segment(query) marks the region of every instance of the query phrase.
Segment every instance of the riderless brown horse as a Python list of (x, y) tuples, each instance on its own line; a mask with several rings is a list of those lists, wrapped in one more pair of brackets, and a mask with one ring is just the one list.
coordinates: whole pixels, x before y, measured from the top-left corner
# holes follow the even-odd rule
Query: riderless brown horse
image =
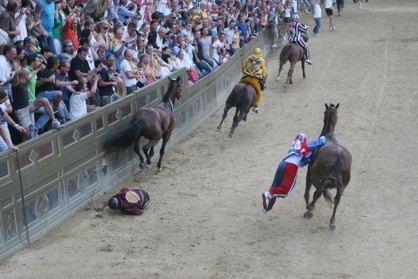
[[(335, 126), (337, 122), (337, 115), (339, 104), (335, 105), (331, 104), (329, 105), (325, 104), (324, 121), (324, 125), (320, 136), (326, 136), (326, 144), (315, 150), (308, 166), (306, 181), (305, 198), (307, 211), (304, 216), (307, 218), (311, 218), (313, 214), (312, 212), (315, 208), (315, 203), (323, 193), (325, 199), (334, 205), (333, 212), (330, 221), (329, 230), (335, 231), (335, 217), (337, 208), (346, 187), (350, 180), (352, 158), (350, 152), (343, 146), (339, 144), (334, 134)], [(310, 195), (309, 193), (312, 183), (316, 189), (314, 193), (312, 202), (309, 204)], [(336, 188), (337, 192), (334, 201), (328, 189)]]
[(226, 101), (226, 103), (223, 114), (222, 119), (218, 127), (217, 128), (219, 132), (221, 130), (221, 126), (224, 120), (227, 116), (229, 109), (233, 107), (237, 107), (235, 113), (229, 136), (231, 139), (235, 129), (238, 126), (240, 121), (242, 120), (246, 121), (247, 115), (249, 111), (256, 96), (256, 92), (252, 85), (245, 83), (239, 83), (235, 85)]
[[(165, 151), (165, 147), (171, 136), (175, 124), (174, 115), (174, 109), (175, 99), (179, 100), (181, 96), (181, 78), (173, 79), (169, 78), (170, 82), (167, 91), (163, 97), (162, 101), (154, 108), (149, 108), (143, 107), (138, 110), (131, 120), (130, 125), (128, 128), (107, 140), (104, 145), (104, 150), (108, 152), (118, 151), (127, 149), (135, 141), (134, 150), (138, 155), (140, 159), (139, 167), (142, 169), (148, 170), (151, 163), (151, 159), (154, 154), (154, 146), (162, 139), (162, 143), (159, 160), (157, 165), (158, 171), (162, 171), (161, 162)], [(147, 161), (145, 162), (140, 150), (140, 137), (145, 137), (149, 141), (141, 148)]]
[[(306, 78), (305, 69), (305, 63), (304, 50), (298, 43), (290, 42), (285, 45), (281, 51), (280, 56), (280, 63), (278, 76), (276, 81), (280, 80), (280, 75), (284, 65), (288, 61), (290, 62), (290, 66), (285, 84), (285, 86), (293, 83), (292, 78), (293, 71), (295, 66), (298, 61), (301, 61), (302, 68), (303, 78)], [(306, 43), (309, 39), (309, 35), (307, 31), (307, 33), (302, 35), (302, 37)]]

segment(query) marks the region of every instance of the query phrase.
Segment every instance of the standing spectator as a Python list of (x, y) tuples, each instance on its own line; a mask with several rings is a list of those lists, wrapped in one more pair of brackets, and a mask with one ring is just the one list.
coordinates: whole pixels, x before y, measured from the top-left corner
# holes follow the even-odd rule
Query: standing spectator
[(314, 36), (317, 37), (319, 36), (320, 26), (321, 28), (321, 23), (322, 11), (320, 5), (320, 0), (314, 0), (313, 12), (313, 16), (316, 24), (314, 28), (313, 29)]
[(20, 31), (16, 28), (19, 23), (23, 14), (24, 13), (19, 13), (19, 15), (17, 19), (15, 19), (15, 15), (19, 12), (19, 3), (15, 0), (9, 0), (8, 4), (7, 2), (6, 10), (0, 14), (0, 29), (6, 31), (9, 36), (9, 39), (13, 41), (14, 42), (15, 37), (20, 34)]
[(213, 55), (212, 41), (212, 37), (208, 35), (208, 31), (209, 31), (207, 27), (203, 27), (202, 30), (201, 34), (201, 38), (199, 38), (199, 43), (201, 44), (203, 55), (203, 60), (209, 64), (215, 70), (218, 66), (218, 64), (212, 59)]
[(109, 55), (106, 59), (106, 63), (100, 72), (100, 78), (98, 85), (100, 93), (100, 103), (102, 107), (111, 103), (121, 98), (117, 95), (114, 90), (118, 85), (118, 76), (114, 69), (114, 64), (115, 58), (113, 55)]
[(115, 26), (114, 29), (114, 36), (112, 40), (112, 46), (111, 50), (114, 55), (116, 68), (119, 69), (120, 63), (123, 58), (123, 53), (126, 48), (128, 44), (128, 43), (122, 40), (124, 31), (123, 26), (123, 24), (121, 27)]
[(152, 83), (156, 80), (154, 71), (153, 67), (151, 63), (151, 57), (147, 54), (146, 53), (142, 56), (141, 57), (141, 67), (143, 71), (143, 82), (145, 86), (146, 86)]
[(333, 23), (333, 13), (332, 0), (325, 0), (325, 11), (329, 19), (329, 30), (332, 31), (336, 30), (336, 29)]
[(238, 17), (238, 21), (236, 24), (236, 25), (240, 30), (241, 31), (240, 36), (240, 48), (242, 48), (247, 43), (249, 39), (249, 35), (248, 26), (246, 22), (245, 21), (245, 16), (242, 14), (241, 13)]
[(156, 44), (157, 36), (158, 32), (159, 24), (157, 20), (152, 20), (150, 26), (150, 31), (147, 38), (148, 38), (148, 43), (146, 44), (152, 44), (153, 47), (158, 48), (158, 47)]
[(284, 5), (284, 21), (285, 27), (283, 39), (286, 40), (287, 40), (287, 36), (289, 27), (292, 21), (291, 13), (289, 3), (288, 5), (288, 1), (286, 1), (286, 3)]
[(69, 81), (68, 74), (68, 73), (70, 69), (70, 63), (68, 60), (62, 59), (59, 63), (58, 69), (58, 73), (56, 76), (57, 81), (56, 82), (56, 86), (59, 87), (62, 92), (62, 101), (66, 104), (68, 110), (69, 108), (69, 102), (71, 95), (72, 94), (76, 92), (72, 86), (73, 85), (77, 85), (78, 81), (77, 80)]
[(338, 16), (341, 16), (341, 13), (344, 8), (344, 0), (336, 0), (337, 7), (338, 11)]
[(27, 36), (23, 41), (23, 45), (26, 56), (28, 56), (32, 54), (36, 54), (36, 44), (34, 38), (30, 36)]
[(131, 18), (133, 18), (137, 16), (136, 9), (137, 11), (137, 5), (136, 5), (131, 2), (127, 0), (121, 0), (120, 3), (119, 9), (117, 11), (118, 17), (120, 22), (124, 22), (126, 17)]
[(193, 60), (197, 66), (201, 71), (202, 72), (206, 72), (206, 74), (210, 74), (213, 70), (213, 69), (204, 59), (204, 57), (201, 42), (200, 44), (200, 39), (201, 35), (200, 31), (196, 31), (193, 45), (194, 49), (194, 56)]
[(132, 51), (128, 49), (128, 50), (125, 51), (124, 58), (121, 63), (120, 68), (122, 74), (122, 78), (124, 85), (125, 83), (127, 93), (128, 95), (138, 90), (137, 83), (139, 77), (138, 76), (138, 70), (136, 65), (132, 58)]
[(62, 29), (62, 40), (67, 40), (67, 39), (71, 41), (74, 49), (78, 49), (79, 47), (77, 29), (77, 21), (75, 20), (76, 14), (74, 13), (70, 13), (67, 17), (64, 25)]
[(233, 54), (240, 49), (241, 32), (238, 27), (239, 26), (235, 26), (234, 28), (233, 39), (231, 46), (231, 54)]
[(16, 37), (14, 39), (15, 42), (19, 41), (23, 41), (28, 35), (28, 33), (26, 25), (27, 20), (30, 15), (31, 11), (25, 7), (21, 6), (21, 1), (20, 3), (20, 9), (15, 15), (15, 17), (16, 29), (20, 31), (20, 34), (16, 35)]
[(16, 47), (13, 45), (6, 45), (3, 49), (3, 53), (0, 57), (0, 81), (3, 85), (3, 89), (7, 90), (7, 93), (11, 92), (11, 81), (13, 78), (15, 74), (12, 63), (17, 55)]
[(88, 113), (88, 109), (87, 100), (93, 97), (97, 89), (97, 85), (101, 75), (95, 75), (92, 88), (88, 91), (87, 84), (83, 82), (83, 78), (78, 78), (78, 83), (75, 87), (76, 92), (71, 95), (69, 104), (70, 112), (70, 116), (71, 120), (75, 120), (82, 117)]
[(62, 7), (61, 0), (56, 0), (55, 3), (54, 25), (52, 32), (55, 48), (57, 54), (61, 54), (62, 50), (62, 42), (61, 44), (62, 38), (62, 29), (66, 19), (65, 13), (63, 11), (61, 7)]
[(63, 6), (63, 10), (66, 16), (67, 16), (72, 12), (74, 11), (75, 13), (75, 0), (66, 0), (66, 4), (64, 5)]
[(40, 42), (42, 47), (48, 46), (53, 50), (51, 51), (55, 54), (56, 53), (55, 46), (53, 39), (52, 32), (54, 26), (55, 10), (55, 5), (54, 0), (39, 0), (38, 4), (39, 3), (43, 3), (43, 11), (41, 15), (41, 17), (42, 25), (46, 33), (42, 38)]
[(48, 34), (47, 33), (43, 26), (41, 18), (41, 15), (43, 11), (43, 4), (40, 2), (38, 2), (35, 7), (34, 12), (31, 14), (29, 19), (26, 25), (28, 30), (33, 37), (37, 39), (37, 40), (41, 46), (46, 46), (47, 42), (46, 38)]
[(233, 20), (231, 20), (228, 25), (228, 28), (225, 29), (224, 32), (226, 36), (226, 38), (229, 44), (232, 45), (233, 39), (234, 29), (235, 25), (235, 21)]
[(77, 52), (77, 56), (75, 57), (71, 60), (71, 65), (69, 73), (69, 76), (70, 80), (76, 80), (80, 77), (88, 78), (90, 69), (89, 65), (86, 59), (88, 53), (88, 49), (83, 47), (80, 47)]
[(71, 40), (64, 40), (62, 44), (62, 52), (59, 57), (61, 58), (59, 59), (64, 59), (70, 61), (74, 58), (75, 53), (74, 52), (74, 46)]
[(109, 29), (110, 27), (109, 23), (105, 21), (100, 21), (96, 26), (96, 30), (98, 34), (96, 37), (97, 43), (98, 44), (103, 48), (106, 50), (106, 55), (108, 55), (110, 54), (111, 46), (111, 38), (109, 33)]

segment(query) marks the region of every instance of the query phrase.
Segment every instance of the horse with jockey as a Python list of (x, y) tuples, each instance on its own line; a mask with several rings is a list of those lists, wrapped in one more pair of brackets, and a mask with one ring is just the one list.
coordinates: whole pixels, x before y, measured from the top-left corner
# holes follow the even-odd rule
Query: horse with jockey
[(312, 63), (310, 59), (310, 56), (309, 49), (302, 35), (307, 33), (308, 31), (308, 26), (304, 24), (298, 22), (299, 17), (296, 13), (293, 16), (293, 21), (290, 25), (288, 33), (288, 41), (291, 42), (299, 44), (303, 49), (304, 51), (305, 62), (312, 66)]

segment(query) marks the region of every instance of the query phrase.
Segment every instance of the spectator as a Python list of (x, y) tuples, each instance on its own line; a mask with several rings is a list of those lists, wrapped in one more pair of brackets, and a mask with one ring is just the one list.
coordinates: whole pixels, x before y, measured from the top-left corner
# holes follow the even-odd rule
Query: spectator
[(7, 93), (11, 92), (11, 81), (13, 78), (15, 74), (15, 72), (12, 66), (12, 64), (14, 60), (17, 55), (16, 47), (13, 45), (6, 45), (3, 49), (3, 53), (0, 57), (0, 81), (3, 85), (3, 89), (7, 90)]
[(192, 63), (187, 54), (185, 54), (184, 50), (180, 50), (177, 54), (177, 58), (179, 61), (179, 65), (182, 69), (182, 67), (186, 68), (188, 75), (189, 80), (194, 83), (195, 82), (200, 78), (195, 69)]
[[(97, 89), (97, 85), (101, 75), (96, 74), (93, 80), (93, 85), (90, 91), (89, 89), (88, 91), (87, 84), (83, 82), (83, 78), (78, 78), (78, 83), (75, 87), (76, 92), (71, 95), (69, 104), (70, 108), (70, 114), (71, 120), (75, 120), (82, 117), (88, 113), (88, 109), (87, 100), (93, 97)], [(90, 108), (94, 109), (94, 106), (90, 106)]]
[(138, 90), (137, 83), (139, 76), (138, 70), (136, 64), (132, 59), (132, 51), (128, 49), (128, 50), (125, 51), (124, 58), (121, 63), (120, 68), (121, 70), (123, 83), (125, 84), (127, 93), (128, 95)]
[(15, 42), (19, 41), (23, 41), (28, 35), (28, 33), (26, 25), (27, 20), (30, 15), (31, 11), (25, 7), (23, 7), (21, 2), (19, 1), (20, 8), (18, 12), (15, 14), (15, 18), (16, 30), (20, 31), (20, 34), (16, 35), (14, 39)]
[(143, 78), (144, 82), (143, 82), (145, 86), (149, 85), (155, 81), (156, 80), (154, 70), (151, 63), (151, 58), (148, 54), (144, 54), (141, 58), (141, 67), (143, 70)]
[(315, 26), (313, 29), (314, 36), (317, 37), (319, 36), (320, 26), (321, 28), (321, 23), (322, 11), (320, 5), (320, 0), (314, 0), (313, 15), (315, 22), (316, 25)]
[(62, 38), (62, 30), (63, 26), (65, 23), (66, 17), (64, 12), (62, 8), (61, 0), (55, 0), (55, 7), (54, 22), (54, 26), (52, 30), (52, 35), (54, 42), (55, 49), (57, 54), (61, 54), (62, 50), (62, 42), (61, 44)]
[(80, 47), (77, 52), (77, 56), (72, 59), (71, 61), (69, 75), (70, 80), (75, 80), (81, 77), (87, 78), (87, 81), (89, 81), (93, 74), (89, 74), (90, 70), (90, 68), (89, 64), (86, 59), (88, 53), (88, 49), (84, 47)]
[(38, 41), (41, 46), (46, 46), (47, 42), (46, 37), (47, 39), (48, 34), (44, 28), (42, 23), (41, 16), (43, 9), (44, 8), (42, 3), (38, 2), (35, 7), (34, 13), (30, 15), (30, 17), (27, 23), (27, 29), (34, 38)]
[(77, 13), (70, 13), (67, 17), (64, 25), (62, 29), (62, 40), (69, 40), (72, 42), (74, 50), (79, 48), (78, 40), (77, 27), (77, 21), (75, 20), (76, 14)]
[[(228, 25), (228, 28), (225, 29), (224, 32), (226, 36), (227, 41), (231, 46), (233, 42), (233, 36), (234, 32), (235, 22), (234, 20), (231, 20)], [(233, 54), (232, 52), (231, 54)]]
[(333, 11), (332, 0), (325, 0), (324, 7), (325, 7), (325, 11), (329, 19), (329, 30), (331, 31), (335, 31), (336, 29), (333, 23)]
[(110, 24), (105, 21), (100, 21), (96, 26), (96, 30), (98, 34), (96, 37), (97, 43), (106, 50), (106, 55), (110, 54), (111, 46), (111, 40), (109, 32)]
[(36, 46), (35, 39), (33, 37), (29, 36), (30, 37), (26, 37), (23, 41), (23, 45), (26, 56), (28, 56), (32, 54), (36, 54)]
[(201, 34), (200, 31), (196, 31), (193, 46), (195, 48), (194, 52), (194, 56), (193, 60), (194, 62), (201, 71), (203, 73), (209, 74), (213, 71), (212, 67), (204, 60), (204, 54), (203, 56), (202, 46), (200, 43), (200, 38)]
[(38, 56), (40, 60), (41, 64), (45, 65), (45, 66), (47, 65), (47, 61), (50, 56), (53, 55), (52, 49), (48, 46), (44, 46), (46, 47), (41, 47), (41, 51), (40, 54), (42, 54)]
[(43, 3), (43, 10), (41, 16), (42, 25), (46, 33), (42, 36), (41, 37), (41, 42), (40, 40), (41, 47), (44, 47), (49, 46), (54, 54), (56, 53), (55, 46), (53, 39), (52, 32), (54, 25), (55, 9), (55, 5), (54, 0), (39, 0), (38, 4), (39, 3)]
[(240, 49), (241, 33), (241, 32), (238, 27), (239, 26), (235, 26), (234, 29), (233, 37), (233, 41), (231, 45), (231, 54), (233, 54)]
[(241, 48), (246, 44), (247, 44), (250, 37), (247, 23), (245, 21), (245, 16), (242, 14), (240, 14), (238, 18), (238, 23), (237, 21), (236, 25), (240, 30), (241, 31), (240, 36), (240, 48)]
[[(9, 116), (7, 112), (5, 112), (0, 106), (0, 136), (1, 134), (0, 141), (0, 152), (2, 152), (10, 149), (13, 150), (17, 150), (18, 148), (12, 143), (9, 131), (7, 124), (11, 125), (12, 126), (16, 129), (21, 132), (25, 132), (25, 129), (18, 124)], [(0, 88), (0, 105), (4, 104), (7, 101), (8, 97), (8, 93)]]
[(146, 54), (150, 55), (151, 62), (154, 72), (154, 77), (157, 79), (164, 77), (170, 74), (172, 67), (172, 66), (162, 60), (158, 55), (154, 54), (153, 46), (149, 44), (146, 47)]
[(131, 2), (127, 0), (121, 0), (120, 3), (119, 9), (117, 11), (118, 17), (120, 22), (124, 22), (126, 17), (131, 18), (135, 18), (137, 15), (136, 10), (137, 12), (137, 5), (136, 5)]
[(116, 68), (119, 69), (120, 63), (123, 58), (123, 53), (126, 48), (128, 44), (128, 43), (122, 40), (124, 31), (123, 26), (123, 25), (119, 27), (115, 24), (114, 31), (114, 36), (112, 40), (112, 46), (111, 50), (114, 55)]
[(77, 85), (78, 81), (76, 80), (70, 81), (68, 75), (68, 73), (70, 69), (70, 63), (68, 60), (62, 59), (59, 63), (58, 69), (58, 73), (56, 76), (57, 81), (56, 82), (56, 86), (61, 89), (62, 95), (62, 100), (66, 106), (69, 111), (69, 102), (71, 95), (71, 94), (76, 92), (74, 88), (71, 86)]
[(153, 20), (150, 25), (150, 29), (147, 39), (148, 37), (148, 41), (147, 45), (150, 44), (155, 48), (158, 49), (158, 47), (156, 44), (157, 37), (159, 25), (158, 22), (159, 21)]
[(71, 40), (64, 40), (62, 46), (63, 47), (62, 52), (60, 55), (60, 59), (64, 59), (70, 61), (74, 58), (75, 55), (74, 50), (74, 46)]
[(114, 63), (115, 59), (113, 55), (109, 55), (106, 59), (106, 63), (100, 72), (101, 79), (99, 81), (98, 85), (100, 93), (100, 103), (102, 107), (111, 103), (121, 98), (115, 93), (114, 88), (118, 86), (118, 80), (119, 76), (114, 69)]
[[(19, 5), (18, 1), (14, 0), (9, 0), (6, 7), (6, 10), (0, 14), (0, 29), (2, 29), (7, 32), (7, 33), (12, 41), (14, 41), (15, 37), (20, 34), (20, 32), (17, 27), (23, 15), (23, 13), (19, 13)], [(18, 16), (15, 20), (15, 16), (18, 12)]]

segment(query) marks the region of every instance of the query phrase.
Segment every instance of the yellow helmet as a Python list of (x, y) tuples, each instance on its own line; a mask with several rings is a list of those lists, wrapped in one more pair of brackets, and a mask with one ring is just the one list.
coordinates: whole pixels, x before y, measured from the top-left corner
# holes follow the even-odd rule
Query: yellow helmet
[(262, 54), (262, 52), (260, 48), (255, 48), (253, 52), (254, 55), (261, 56)]

